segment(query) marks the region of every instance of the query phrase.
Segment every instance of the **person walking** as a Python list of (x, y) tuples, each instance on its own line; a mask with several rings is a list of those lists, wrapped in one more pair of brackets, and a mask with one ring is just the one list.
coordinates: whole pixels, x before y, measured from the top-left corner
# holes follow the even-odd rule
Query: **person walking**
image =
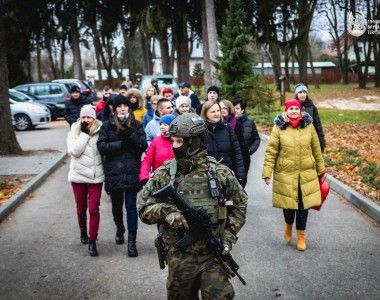
[(126, 96), (130, 104), (130, 107), (133, 113), (136, 120), (140, 122), (142, 122), (144, 114), (148, 111), (145, 107), (145, 103), (143, 98), (142, 95), (139, 90), (134, 88), (131, 88), (127, 91)]
[(195, 110), (191, 107), (191, 101), (189, 97), (183, 96), (179, 96), (175, 101), (175, 106), (174, 115), (178, 116), (184, 113), (193, 112), (194, 114)]
[(65, 115), (64, 117), (70, 126), (77, 121), (80, 116), (80, 111), (83, 106), (88, 104), (92, 104), (90, 99), (86, 97), (84, 97), (81, 93), (80, 87), (76, 85), (73, 85), (70, 90), (70, 94), (71, 96), (69, 100), (65, 102)]
[(147, 151), (142, 161), (139, 177), (140, 181), (143, 185), (147, 182), (150, 176), (152, 171), (156, 170), (158, 167), (162, 166), (165, 161), (174, 158), (174, 154), (171, 146), (171, 142), (169, 134), (169, 126), (176, 116), (172, 114), (166, 114), (160, 118), (160, 127), (161, 135), (154, 138)]
[(191, 86), (189, 82), (183, 82), (179, 84), (179, 90), (174, 96), (175, 100), (176, 99), (180, 96), (185, 96), (189, 98), (190, 100), (190, 105), (194, 110), (201, 104), (196, 93), (193, 93), (195, 92), (191, 90)]
[[(169, 161), (155, 171), (153, 176), (138, 194), (138, 207), (140, 220), (148, 224), (159, 224), (159, 231), (167, 254), (166, 258), (168, 263), (167, 294), (167, 299), (198, 299), (198, 292), (200, 291), (203, 299), (234, 299), (234, 289), (228, 278), (223, 267), (218, 261), (205, 240), (199, 239), (192, 243), (185, 249), (176, 248), (176, 242), (182, 239), (188, 231), (189, 223), (171, 200), (165, 197), (160, 199), (152, 194), (170, 183), (195, 209), (204, 209), (210, 218), (210, 224), (213, 236), (222, 242), (223, 255), (228, 254), (237, 240), (237, 235), (245, 222), (247, 202), (247, 195), (229, 168), (221, 164), (211, 157), (207, 156), (207, 152), (201, 144), (207, 130), (205, 122), (195, 113), (186, 113), (177, 117), (172, 122), (169, 129), (175, 159)], [(212, 195), (209, 184), (210, 176), (217, 181), (217, 188), (228, 201), (228, 209)]]
[(139, 256), (136, 246), (137, 227), (138, 225), (136, 203), (136, 196), (138, 191), (141, 187), (138, 177), (141, 164), (141, 157), (147, 146), (144, 130), (141, 123), (134, 118), (128, 99), (122, 95), (118, 95), (113, 99), (114, 117), (108, 121), (104, 123), (100, 131), (97, 145), (100, 153), (104, 156), (105, 186), (106, 192), (110, 194), (112, 205), (112, 211), (116, 229), (115, 240), (116, 244), (124, 244), (124, 239), (125, 227), (123, 221), (123, 203), (125, 203), (128, 234), (128, 256), (133, 257)]
[[(101, 156), (97, 148), (97, 141), (99, 136), (99, 132), (102, 125), (101, 121), (97, 120), (94, 108), (90, 105), (85, 105), (81, 108), (79, 120), (72, 124), (70, 131), (67, 138), (68, 153), (70, 156), (70, 166), (67, 180), (71, 183), (75, 198), (77, 215), (80, 232), (80, 240), (82, 244), (88, 244), (88, 251), (91, 256), (98, 256), (96, 244), (100, 220), (99, 207), (104, 176)], [(87, 235), (87, 207), (89, 212), (89, 232)]]
[(325, 172), (325, 167), (317, 133), (312, 125), (312, 119), (309, 114), (305, 112), (301, 113), (301, 104), (297, 99), (293, 99), (285, 103), (285, 112), (275, 118), (274, 125), (266, 149), (262, 177), (269, 186), (270, 180), (273, 172), (273, 194), (272, 198), (273, 206), (277, 208), (282, 208), (285, 220), (284, 239), (287, 244), (290, 244), (292, 239), (292, 226), (296, 218), (297, 241), (296, 246), (297, 250), (302, 251), (306, 250), (305, 233), (308, 215), (308, 209), (321, 204), (321, 195), (318, 177), (322, 176)]
[(161, 96), (157, 102), (157, 108), (152, 119), (153, 120), (150, 120), (145, 128), (147, 142), (149, 144), (152, 142), (153, 138), (159, 135), (160, 135), (160, 119), (163, 115), (168, 114), (172, 114), (173, 112), (173, 107), (171, 101)]
[(302, 110), (308, 113), (312, 118), (314, 127), (316, 130), (318, 136), (321, 149), (322, 153), (323, 153), (326, 145), (324, 133), (322, 125), (317, 108), (313, 102), (310, 98), (308, 94), (308, 90), (306, 86), (302, 83), (300, 83), (295, 86), (295, 91), (294, 89), (296, 99), (297, 99), (301, 102), (302, 106)]
[(239, 142), (233, 128), (223, 118), (219, 103), (214, 103), (211, 101), (206, 101), (203, 105), (201, 113), (201, 118), (205, 120), (208, 131), (206, 138), (204, 140), (204, 145), (206, 146), (208, 155), (213, 156), (215, 159), (233, 170), (240, 184), (244, 187), (246, 182), (244, 163)]
[(219, 102), (220, 94), (220, 89), (216, 86), (209, 86), (207, 90), (207, 97), (205, 102), (197, 106), (199, 107), (196, 108), (196, 112), (199, 116), (201, 113), (203, 105), (209, 101), (213, 103), (217, 103)]
[(225, 121), (233, 128), (240, 146), (241, 151), (244, 163), (245, 174), (245, 178), (247, 178), (248, 171), (250, 162), (250, 158), (249, 149), (244, 138), (244, 135), (243, 128), (242, 124), (238, 122), (236, 117), (235, 116), (235, 112), (233, 104), (228, 100), (223, 100), (219, 102), (221, 109), (222, 115)]
[(235, 116), (237, 121), (242, 125), (244, 138), (245, 142), (248, 147), (249, 155), (246, 159), (245, 164), (246, 169), (246, 173), (248, 173), (250, 165), (251, 160), (250, 156), (258, 150), (260, 143), (260, 137), (254, 121), (248, 118), (248, 116), (246, 112), (246, 108), (247, 104), (241, 100), (237, 100), (233, 102), (235, 112)]

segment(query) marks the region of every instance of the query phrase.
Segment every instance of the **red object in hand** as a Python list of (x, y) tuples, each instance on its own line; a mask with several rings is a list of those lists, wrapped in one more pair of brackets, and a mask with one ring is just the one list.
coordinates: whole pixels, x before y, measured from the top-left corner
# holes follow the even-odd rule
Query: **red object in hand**
[(320, 211), (321, 208), (329, 193), (330, 188), (329, 184), (327, 180), (327, 174), (325, 173), (320, 176), (319, 175), (319, 180), (321, 196), (321, 203), (319, 206), (311, 207), (314, 209), (318, 211)]

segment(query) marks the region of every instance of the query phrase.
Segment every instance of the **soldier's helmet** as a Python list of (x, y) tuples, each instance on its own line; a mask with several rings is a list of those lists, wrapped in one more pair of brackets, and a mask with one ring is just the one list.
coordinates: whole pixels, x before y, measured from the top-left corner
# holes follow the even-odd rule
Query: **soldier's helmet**
[(172, 121), (170, 125), (169, 132), (170, 136), (177, 137), (184, 137), (182, 138), (190, 137), (194, 137), (205, 133), (207, 129), (205, 122), (201, 117), (194, 113), (185, 113), (178, 116)]

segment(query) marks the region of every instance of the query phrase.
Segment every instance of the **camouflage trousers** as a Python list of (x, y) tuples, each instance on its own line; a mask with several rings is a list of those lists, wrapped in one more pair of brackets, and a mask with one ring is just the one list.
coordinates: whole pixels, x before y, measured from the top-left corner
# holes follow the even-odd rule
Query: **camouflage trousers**
[(198, 299), (198, 292), (201, 291), (201, 295), (203, 300), (212, 299), (234, 299), (234, 290), (232, 285), (229, 281), (218, 261), (211, 255), (194, 255), (176, 251), (168, 253), (168, 267), (169, 271), (167, 281), (167, 291), (169, 300), (180, 299)]

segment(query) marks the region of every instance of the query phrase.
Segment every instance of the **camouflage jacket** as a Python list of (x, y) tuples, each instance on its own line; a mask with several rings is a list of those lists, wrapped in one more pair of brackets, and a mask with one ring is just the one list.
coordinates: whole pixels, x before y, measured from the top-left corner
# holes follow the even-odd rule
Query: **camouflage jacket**
[[(199, 207), (203, 199), (192, 199), (196, 194), (195, 198), (202, 198), (198, 195), (204, 195), (204, 197), (212, 200), (214, 209), (218, 209), (219, 206), (216, 199), (211, 198), (208, 186), (208, 171), (209, 169), (207, 161), (212, 160), (216, 166), (216, 176), (218, 180), (220, 190), (225, 198), (230, 202), (227, 211), (227, 217), (223, 223), (223, 228), (215, 232), (217, 237), (221, 238), (222, 242), (235, 243), (237, 239), (237, 234), (244, 224), (245, 220), (247, 203), (247, 195), (232, 172), (229, 168), (217, 162), (211, 157), (206, 157), (206, 151), (203, 151), (192, 157), (192, 167), (190, 171), (185, 173), (179, 167), (175, 177), (174, 187), (186, 197), (191, 204), (199, 204), (193, 207)], [(165, 218), (168, 214), (177, 210), (176, 206), (168, 200), (166, 201), (152, 196), (153, 192), (160, 189), (170, 182), (170, 165), (174, 160), (167, 162), (161, 167), (156, 170), (153, 176), (139, 193), (137, 197), (139, 216), (144, 223), (151, 224), (160, 223), (160, 231), (163, 236), (163, 240), (169, 249), (184, 235), (184, 229), (174, 229), (165, 222)], [(204, 254), (208, 252), (205, 241), (197, 241), (185, 251), (194, 254)], [(206, 210), (210, 211), (210, 204)]]

